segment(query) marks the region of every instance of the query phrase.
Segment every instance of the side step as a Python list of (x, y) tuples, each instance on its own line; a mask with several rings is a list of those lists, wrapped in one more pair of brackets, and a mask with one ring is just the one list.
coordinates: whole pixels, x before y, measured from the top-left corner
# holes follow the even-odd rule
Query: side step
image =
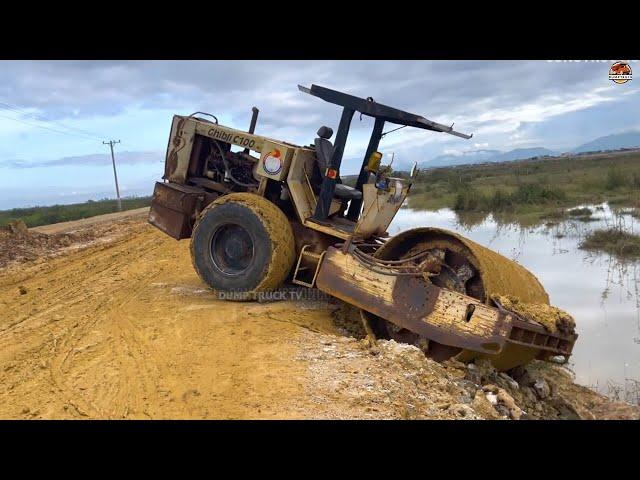
[(318, 253), (312, 252), (308, 250), (312, 245), (304, 245), (300, 254), (293, 277), (293, 283), (307, 287), (312, 288), (315, 284), (319, 270), (321, 264), (326, 252)]

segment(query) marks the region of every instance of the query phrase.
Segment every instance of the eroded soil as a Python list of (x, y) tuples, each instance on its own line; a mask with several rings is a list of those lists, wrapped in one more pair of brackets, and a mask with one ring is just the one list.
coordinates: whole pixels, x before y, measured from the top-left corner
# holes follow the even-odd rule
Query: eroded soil
[(370, 343), (362, 338), (357, 325), (340, 305), (326, 300), (235, 303), (218, 300), (202, 283), (191, 266), (188, 241), (177, 242), (146, 224), (144, 213), (48, 229), (51, 235), (72, 235), (59, 246), (41, 238), (47, 248), (29, 247), (28, 233), (22, 232), (20, 247), (12, 251), (9, 235), (0, 245), (7, 260), (0, 272), (0, 418), (222, 418), (261, 419), (284, 418), (443, 418), (640, 418), (638, 407), (612, 402), (585, 388), (573, 384), (571, 374), (562, 367), (536, 363), (510, 377), (493, 371), (488, 365), (438, 364), (423, 357), (416, 348), (391, 342)]

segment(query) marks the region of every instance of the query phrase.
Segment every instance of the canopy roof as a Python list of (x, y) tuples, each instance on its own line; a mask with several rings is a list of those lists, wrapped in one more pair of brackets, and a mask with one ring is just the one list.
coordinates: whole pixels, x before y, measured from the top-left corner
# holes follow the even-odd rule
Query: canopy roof
[(317, 85), (313, 84), (308, 88), (298, 85), (299, 90), (322, 99), (326, 101), (361, 113), (368, 116), (381, 119), (386, 122), (434, 131), (448, 133), (465, 139), (469, 139), (473, 136), (454, 131), (453, 126), (448, 126), (431, 121), (421, 116), (375, 102), (371, 97), (365, 99)]

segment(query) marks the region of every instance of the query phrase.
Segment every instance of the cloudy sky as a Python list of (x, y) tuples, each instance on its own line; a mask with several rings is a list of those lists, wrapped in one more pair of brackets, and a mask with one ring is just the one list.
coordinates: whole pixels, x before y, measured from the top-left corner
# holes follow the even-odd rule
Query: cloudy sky
[[(40, 204), (64, 203), (115, 196), (110, 158), (104, 140), (122, 140), (115, 148), (122, 195), (150, 194), (154, 183), (162, 174), (165, 150), (172, 115), (203, 111), (215, 114), (222, 124), (243, 129), (248, 127), (252, 105), (261, 109), (256, 133), (299, 144), (310, 144), (318, 127), (325, 124), (336, 129), (340, 114), (340, 108), (299, 92), (296, 85), (317, 84), (362, 96), (418, 114), (444, 124), (454, 123), (458, 131), (475, 134), (471, 140), (420, 130), (406, 128), (385, 137), (379, 148), (386, 153), (394, 152), (396, 165), (409, 165), (414, 161), (423, 162), (440, 155), (482, 149), (508, 150), (524, 147), (545, 147), (562, 152), (601, 136), (640, 128), (640, 86), (635, 80), (619, 86), (607, 79), (610, 62), (482, 61), (9, 61), (0, 61), (0, 209)], [(354, 173), (363, 155), (373, 121), (355, 115), (342, 169), (345, 174)]]

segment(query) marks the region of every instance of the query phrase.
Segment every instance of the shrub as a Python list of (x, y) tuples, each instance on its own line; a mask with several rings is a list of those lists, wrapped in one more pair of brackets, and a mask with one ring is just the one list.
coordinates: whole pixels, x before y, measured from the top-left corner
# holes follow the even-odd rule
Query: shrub
[(457, 193), (454, 206), (454, 210), (459, 211), (474, 211), (478, 210), (483, 206), (485, 202), (484, 198), (481, 193), (472, 187), (468, 187), (468, 188), (461, 190)]
[(640, 236), (638, 235), (626, 232), (618, 228), (610, 228), (602, 230), (595, 230), (588, 235), (580, 245), (580, 249), (593, 250), (606, 252), (621, 257), (640, 257)]
[(498, 211), (510, 209), (513, 205), (513, 201), (512, 196), (500, 188), (499, 188), (494, 191), (488, 202), (490, 209)]
[(583, 208), (575, 208), (568, 211), (568, 214), (573, 217), (591, 216), (593, 212), (590, 208), (585, 207)]
[(521, 184), (512, 195), (512, 202), (519, 204), (542, 204), (561, 201), (566, 199), (566, 193), (558, 188), (549, 186), (544, 186), (537, 184)]
[(628, 181), (626, 175), (621, 168), (611, 166), (607, 171), (605, 178), (605, 188), (608, 190), (614, 190), (622, 187), (626, 185)]

